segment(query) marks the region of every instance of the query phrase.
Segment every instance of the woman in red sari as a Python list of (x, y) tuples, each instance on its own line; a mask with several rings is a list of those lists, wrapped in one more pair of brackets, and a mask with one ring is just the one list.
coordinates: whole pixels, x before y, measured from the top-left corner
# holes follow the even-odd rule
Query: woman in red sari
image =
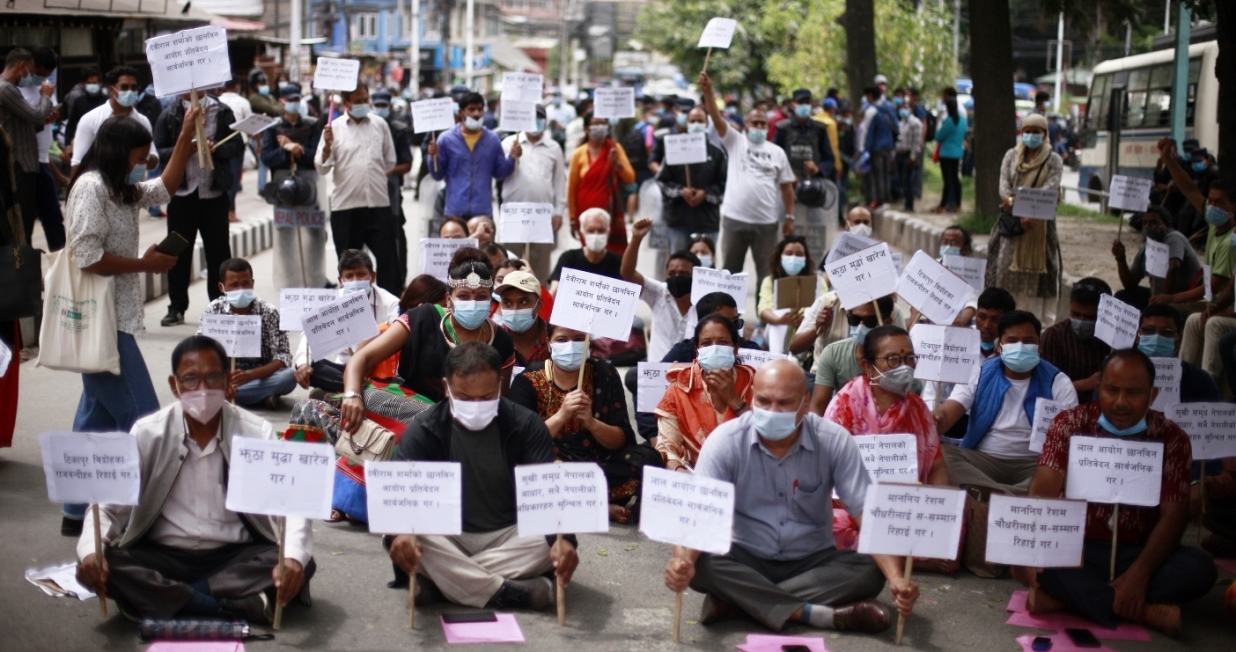
[(608, 212), (612, 218), (607, 249), (620, 256), (624, 253), (627, 243), (627, 233), (623, 211), (624, 201), (623, 187), (635, 182), (635, 172), (621, 145), (612, 138), (610, 126), (605, 118), (595, 118), (590, 111), (583, 116), (588, 129), (587, 141), (574, 151), (570, 159), (567, 192), (568, 210), (573, 237), (580, 238), (579, 215), (591, 208), (599, 208)]

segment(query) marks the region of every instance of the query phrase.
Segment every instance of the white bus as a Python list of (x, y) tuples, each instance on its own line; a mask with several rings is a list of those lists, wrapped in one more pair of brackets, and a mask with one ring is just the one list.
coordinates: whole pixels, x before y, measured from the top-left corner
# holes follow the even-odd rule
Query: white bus
[[(1126, 84), (1126, 110), (1121, 120), (1119, 170), (1122, 175), (1152, 177), (1158, 154), (1156, 144), (1160, 138), (1171, 135), (1171, 89), (1175, 66), (1175, 48), (1101, 62), (1095, 67), (1087, 106), (1086, 123), (1091, 136), (1084, 140), (1078, 186), (1096, 190), (1107, 190), (1106, 168), (1108, 156), (1109, 134), (1106, 128), (1108, 108), (1113, 81)], [(1195, 138), (1214, 155), (1218, 145), (1218, 82), (1214, 73), (1218, 49), (1217, 40), (1190, 45), (1189, 50), (1186, 125), (1185, 139)]]

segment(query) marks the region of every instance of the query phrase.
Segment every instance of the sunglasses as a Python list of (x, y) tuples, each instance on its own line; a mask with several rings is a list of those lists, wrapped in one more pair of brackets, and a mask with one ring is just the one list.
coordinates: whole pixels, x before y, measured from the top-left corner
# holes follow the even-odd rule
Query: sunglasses
[(876, 328), (879, 324), (876, 314), (865, 317), (861, 317), (853, 314), (847, 314), (846, 316), (849, 327), (857, 327), (861, 324), (865, 325), (869, 328)]

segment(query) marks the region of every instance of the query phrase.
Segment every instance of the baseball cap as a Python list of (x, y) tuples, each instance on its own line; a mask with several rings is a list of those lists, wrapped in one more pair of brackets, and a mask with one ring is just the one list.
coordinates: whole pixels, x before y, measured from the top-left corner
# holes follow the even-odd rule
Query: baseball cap
[(832, 98), (826, 98), (823, 102), (823, 108), (828, 109), (837, 109), (837, 102)]
[(288, 82), (280, 91), (280, 97), (290, 100), (299, 100), (302, 95), (302, 90), (300, 84), (293, 82)]
[(805, 88), (801, 88), (793, 91), (792, 98), (794, 102), (809, 101), (813, 98), (810, 90)]
[(882, 74), (877, 74), (872, 82), (875, 84), (888, 84), (888, 78)]
[(392, 99), (392, 94), (386, 90), (377, 90), (371, 94), (370, 98), (372, 103), (382, 102), (389, 105)]
[(517, 270), (509, 272), (504, 278), (502, 282), (494, 291), (499, 294), (506, 288), (514, 288), (518, 290), (532, 294), (539, 297), (541, 290), (541, 286), (535, 275), (530, 272), (522, 270)]
[(540, 118), (545, 118), (547, 114), (546, 109), (544, 105), (538, 103), (535, 108), (535, 115)]

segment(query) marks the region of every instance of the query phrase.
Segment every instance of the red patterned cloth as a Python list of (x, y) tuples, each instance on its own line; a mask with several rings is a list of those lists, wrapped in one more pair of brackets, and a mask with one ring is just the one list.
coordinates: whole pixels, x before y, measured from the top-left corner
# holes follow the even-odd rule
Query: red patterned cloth
[(943, 455), (932, 412), (918, 395), (909, 394), (891, 405), (883, 414), (878, 414), (876, 401), (866, 374), (860, 374), (845, 385), (832, 400), (823, 418), (841, 426), (854, 435), (913, 434), (916, 438), (918, 459), (919, 481), (925, 483), (935, 461)]

